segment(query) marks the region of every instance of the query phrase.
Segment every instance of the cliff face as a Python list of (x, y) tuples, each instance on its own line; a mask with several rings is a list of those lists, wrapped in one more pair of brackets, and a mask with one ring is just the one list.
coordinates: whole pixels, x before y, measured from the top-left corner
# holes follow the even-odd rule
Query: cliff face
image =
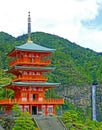
[(92, 103), (91, 105), (92, 100), (91, 95), (91, 85), (81, 86), (69, 86), (65, 85), (67, 86), (62, 86), (58, 89), (56, 90), (59, 96), (63, 96), (66, 102), (67, 101), (69, 103), (71, 103), (77, 107), (83, 108), (82, 109), (87, 117), (90, 118), (91, 118), (91, 113), (92, 107), (91, 109)]
[[(85, 115), (89, 118), (92, 119), (92, 85), (78, 86), (71, 86), (64, 85), (60, 86), (60, 87), (56, 89), (57, 94), (60, 96), (64, 97), (65, 101), (68, 101), (66, 102), (71, 103), (77, 107), (82, 108), (82, 111), (83, 109)], [(96, 118), (98, 121), (102, 121), (102, 84), (100, 84), (96, 86)]]

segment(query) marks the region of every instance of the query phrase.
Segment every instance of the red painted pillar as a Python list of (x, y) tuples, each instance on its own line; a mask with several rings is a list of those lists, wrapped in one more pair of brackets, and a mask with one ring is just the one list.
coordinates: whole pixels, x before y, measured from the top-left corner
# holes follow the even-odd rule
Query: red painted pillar
[(32, 116), (32, 105), (29, 105), (29, 112)]
[(53, 114), (56, 115), (56, 105), (53, 105)]
[(48, 115), (48, 107), (49, 106), (45, 105), (45, 115)]
[(29, 93), (27, 93), (27, 101), (29, 101)]

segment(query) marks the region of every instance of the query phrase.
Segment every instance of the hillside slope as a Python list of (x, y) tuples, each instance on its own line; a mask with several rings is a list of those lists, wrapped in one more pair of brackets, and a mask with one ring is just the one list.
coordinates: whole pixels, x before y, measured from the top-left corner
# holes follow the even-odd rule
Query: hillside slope
[[(36, 33), (32, 33), (31, 38), (33, 41), (34, 42), (43, 46), (56, 49), (56, 51), (53, 55), (52, 60), (52, 66), (56, 66), (57, 69), (52, 73), (54, 74), (49, 75), (49, 79), (50, 81), (52, 80), (55, 82), (61, 82), (64, 84), (77, 85), (78, 83), (78, 86), (84, 84), (89, 84), (93, 82), (93, 80), (99, 80), (97, 81), (101, 82), (101, 75), (100, 71), (101, 65), (98, 63), (101, 62), (101, 56), (99, 55), (95, 52), (89, 49), (81, 47), (76, 44), (71, 42), (66, 39), (53, 35), (41, 32), (34, 32)], [(20, 36), (16, 38), (13, 37), (8, 34), (1, 32), (0, 35), (0, 58), (1, 64), (0, 68), (4, 69), (8, 68), (8, 59), (6, 55), (7, 53), (11, 51), (12, 48), (16, 45), (20, 45), (25, 43), (27, 38), (27, 35)], [(98, 73), (98, 77), (97, 75)]]
[[(84, 48), (76, 44), (71, 42), (68, 40), (58, 36), (42, 32), (35, 32), (31, 34), (31, 38), (34, 43), (47, 47), (51, 48), (56, 49), (56, 53), (53, 53), (51, 66), (57, 67), (56, 68), (56, 70), (48, 75), (49, 79), (49, 82), (59, 82), (63, 85), (56, 89), (58, 96), (63, 96), (69, 102), (73, 103), (77, 106), (81, 106), (84, 110), (87, 110), (87, 114), (88, 113), (91, 107), (91, 86), (93, 82), (98, 82), (99, 84), (99, 88), (101, 88), (102, 78), (102, 55), (95, 52), (87, 48)], [(15, 45), (19, 45), (24, 44), (27, 40), (27, 35), (23, 35), (16, 38), (6, 33), (2, 32), (0, 32), (0, 68), (4, 70), (9, 69), (8, 63), (9, 59), (6, 54), (12, 50)], [(7, 77), (7, 75), (3, 73), (4, 74), (1, 74), (2, 70), (0, 70), (0, 74), (1, 80), (3, 83), (2, 78)], [(102, 90), (97, 92), (101, 99), (101, 95)], [(56, 97), (56, 93), (53, 92), (51, 96)], [(8, 83), (8, 79), (7, 81), (6, 85)]]

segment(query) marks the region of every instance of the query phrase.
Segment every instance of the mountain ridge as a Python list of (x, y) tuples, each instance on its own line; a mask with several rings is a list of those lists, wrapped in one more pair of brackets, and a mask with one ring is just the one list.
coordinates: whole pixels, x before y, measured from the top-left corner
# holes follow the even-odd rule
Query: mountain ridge
[[(93, 75), (89, 72), (88, 71), (90, 71), (90, 68), (94, 70), (93, 63), (91, 62), (94, 62), (94, 66), (99, 67), (97, 63), (99, 62), (100, 57), (98, 53), (90, 49), (86, 48), (80, 46), (75, 43), (73, 43), (68, 40), (63, 38), (56, 35), (48, 34), (50, 33), (39, 32), (35, 32), (31, 34), (31, 38), (33, 42), (39, 45), (54, 49), (56, 49), (56, 51), (53, 55), (53, 57), (52, 62), (53, 66), (57, 66), (60, 70), (63, 75), (62, 70), (65, 71), (61, 68), (67, 68), (67, 70), (69, 74), (65, 74), (64, 78), (65, 77), (67, 77), (66, 81), (66, 83), (68, 83), (67, 81), (70, 80), (70, 77), (74, 77), (69, 75), (72, 74), (72, 71), (74, 71), (73, 75), (78, 75), (80, 69), (81, 75), (83, 75), (82, 73), (85, 73), (86, 70), (88, 73), (89, 76), (91, 76)], [(19, 36), (16, 38), (6, 33), (2, 32), (0, 32), (0, 45), (1, 63), (2, 64), (1, 68), (8, 68), (8, 59), (5, 54), (10, 52), (13, 48), (15, 46), (21, 45), (25, 43), (26, 43), (27, 39), (27, 34), (26, 34)], [(84, 75), (84, 79), (85, 77), (87, 80), (87, 76)], [(93, 78), (92, 80), (93, 77), (91, 77), (91, 81), (92, 83)], [(89, 67), (88, 68), (88, 64), (90, 64), (90, 67)], [(2, 59), (6, 59), (5, 61)], [(97, 62), (95, 62), (96, 59)], [(56, 74), (55, 74), (56, 76), (58, 75)], [(87, 81), (88, 82), (90, 83), (91, 82)], [(96, 79), (99, 80), (101, 79)]]

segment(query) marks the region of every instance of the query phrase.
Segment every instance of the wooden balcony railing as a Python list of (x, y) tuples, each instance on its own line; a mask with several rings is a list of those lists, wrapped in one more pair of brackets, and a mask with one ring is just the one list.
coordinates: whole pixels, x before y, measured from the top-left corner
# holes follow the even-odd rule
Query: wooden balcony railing
[(35, 60), (34, 62), (27, 60), (17, 59), (15, 60), (10, 62), (10, 64), (9, 64), (11, 67), (15, 65), (34, 65), (45, 66), (50, 64), (52, 62), (50, 60), (44, 61), (39, 61)]
[(24, 105), (31, 104), (54, 104), (59, 105), (64, 104), (64, 99), (63, 98), (61, 99), (44, 99), (40, 101), (38, 100), (29, 100), (31, 99), (27, 100), (23, 100), (22, 102), (22, 99), (4, 99), (0, 100), (0, 105), (11, 104), (17, 103), (20, 104), (26, 104)]
[(16, 77), (18, 78), (14, 78), (13, 81), (13, 82), (18, 81), (47, 81), (48, 79), (49, 78), (41, 77), (34, 77), (36, 78), (30, 77)]
[(11, 99), (0, 99), (0, 105), (3, 104), (1, 105), (7, 104), (11, 104)]

